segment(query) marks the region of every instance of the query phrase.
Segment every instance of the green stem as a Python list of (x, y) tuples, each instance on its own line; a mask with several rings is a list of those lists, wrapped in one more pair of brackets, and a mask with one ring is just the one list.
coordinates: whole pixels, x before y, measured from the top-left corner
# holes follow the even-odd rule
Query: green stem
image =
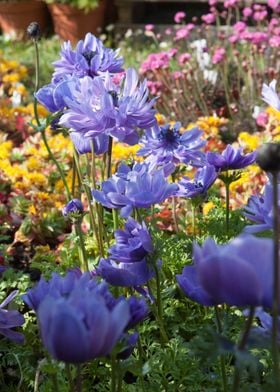
[(82, 392), (82, 382), (81, 365), (79, 364), (76, 365), (77, 369), (76, 384), (76, 388), (75, 392)]
[(74, 229), (77, 236), (78, 236), (80, 245), (79, 249), (79, 253), (81, 265), (81, 269), (83, 272), (88, 271), (89, 271), (89, 269), (86, 251), (85, 247), (84, 242), (83, 236), (81, 228), (80, 223), (75, 223), (74, 225)]
[(104, 250), (102, 240), (101, 238), (100, 240), (98, 228), (95, 219), (92, 204), (91, 192), (87, 185), (84, 183), (83, 179), (79, 162), (79, 158), (77, 153), (78, 152), (74, 151), (74, 157), (77, 171), (80, 183), (81, 183), (88, 200), (89, 212), (91, 228), (93, 231), (95, 235), (96, 240), (99, 253), (103, 258), (104, 256)]
[(192, 228), (193, 236), (195, 236), (196, 232), (196, 209), (195, 205), (192, 204)]
[[(249, 315), (246, 322), (244, 330), (237, 348), (239, 351), (243, 351), (245, 348), (250, 332), (251, 327), (253, 322), (255, 309), (252, 305), (250, 308)], [(240, 379), (240, 370), (238, 365), (235, 365), (235, 371), (232, 389), (232, 392), (237, 392), (239, 391)]]
[[(34, 42), (35, 54), (35, 77), (34, 98), (34, 104), (33, 102), (34, 110), (34, 114), (36, 122), (38, 127), (41, 127), (41, 123), (39, 118), (37, 104), (37, 100), (35, 95), (39, 87), (39, 53), (37, 40), (34, 39), (33, 42)], [(44, 144), (47, 150), (51, 160), (53, 161), (56, 166), (59, 173), (63, 182), (67, 195), (68, 202), (70, 199), (71, 201), (71, 194), (63, 171), (60, 166), (60, 165), (54, 156), (48, 144), (47, 138), (46, 136), (45, 129), (41, 131), (41, 132)]]
[(227, 181), (225, 184), (226, 196), (226, 231), (227, 237), (229, 234), (229, 219), (230, 203), (229, 204), (230, 197), (230, 191), (229, 189), (230, 185)]
[(117, 392), (116, 387), (117, 387), (116, 372), (116, 359), (114, 355), (112, 355), (111, 360), (111, 392)]
[[(223, 390), (225, 392), (229, 391), (228, 390), (226, 373), (225, 359), (223, 355), (220, 355), (220, 366), (222, 378)], [(217, 305), (214, 306), (215, 311), (215, 315), (217, 324), (217, 329), (220, 335), (221, 333), (222, 335), (222, 324), (221, 322), (219, 310)]]
[(116, 209), (112, 209), (113, 218), (113, 222), (114, 230), (115, 232), (119, 227), (118, 210)]
[(157, 293), (156, 298), (156, 307), (154, 308), (155, 312), (155, 316), (158, 322), (161, 336), (162, 344), (162, 345), (169, 342), (169, 339), (167, 334), (165, 330), (163, 319), (162, 302), (161, 294), (160, 279), (158, 267), (154, 261), (153, 266), (155, 271), (156, 277), (156, 289)]
[(40, 126), (40, 122), (38, 114), (37, 104), (37, 100), (35, 96), (36, 93), (39, 87), (39, 55), (38, 44), (36, 39), (33, 40), (35, 52), (35, 77), (34, 96), (34, 113), (37, 124)]
[(273, 230), (274, 250), (273, 285), (273, 293), (272, 316), (272, 354), (273, 362), (274, 384), (275, 391), (279, 391), (280, 386), (279, 371), (279, 362), (278, 339), (278, 322), (279, 300), (279, 218), (278, 195), (278, 172), (274, 172), (272, 182), (273, 180), (273, 224), (274, 232)]
[(111, 171), (112, 155), (113, 139), (110, 135), (109, 138), (109, 142), (107, 154), (106, 159), (106, 177), (107, 179), (111, 177)]
[[(71, 371), (71, 365), (67, 363), (66, 366), (66, 372), (68, 380), (69, 386), (69, 392), (74, 392), (75, 390), (75, 389), (72, 376)], [(53, 390), (56, 391), (58, 391), (58, 389)]]
[(72, 198), (64, 173), (60, 165), (54, 156), (48, 144), (46, 134), (44, 129), (41, 133), (43, 140), (45, 146), (48, 152), (50, 158), (54, 163), (55, 164), (60, 175), (62, 181), (64, 185), (65, 191), (66, 189), (67, 198), (68, 202)]

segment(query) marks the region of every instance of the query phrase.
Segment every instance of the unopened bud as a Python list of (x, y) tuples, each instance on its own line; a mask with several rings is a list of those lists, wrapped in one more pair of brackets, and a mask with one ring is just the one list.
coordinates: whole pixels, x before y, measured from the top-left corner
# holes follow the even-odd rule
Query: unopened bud
[(39, 40), (41, 36), (41, 32), (39, 24), (36, 22), (31, 22), (27, 28), (27, 35), (32, 39), (37, 41)]
[(271, 172), (276, 172), (280, 171), (280, 144), (278, 143), (264, 143), (260, 148), (257, 154), (256, 161), (256, 162), (264, 171)]

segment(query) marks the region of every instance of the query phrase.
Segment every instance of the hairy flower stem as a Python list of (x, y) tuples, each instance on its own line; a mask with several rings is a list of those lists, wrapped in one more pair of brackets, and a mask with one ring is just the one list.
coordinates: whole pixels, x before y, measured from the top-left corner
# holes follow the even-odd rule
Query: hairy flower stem
[(229, 187), (230, 185), (229, 183), (225, 183), (226, 197), (226, 233), (228, 237), (229, 231), (229, 215), (230, 207), (229, 203), (230, 197), (229, 199), (230, 193)]
[(104, 256), (104, 251), (102, 239), (100, 239), (99, 234), (98, 228), (96, 223), (92, 205), (92, 200), (90, 190), (86, 184), (84, 183), (83, 179), (79, 162), (79, 158), (77, 153), (75, 150), (74, 155), (74, 157), (78, 175), (80, 183), (81, 183), (88, 200), (89, 212), (91, 228), (93, 231), (95, 235), (96, 240), (99, 253), (103, 258)]
[(111, 392), (117, 392), (117, 367), (116, 358), (114, 354), (111, 357)]
[(272, 321), (272, 353), (273, 363), (274, 383), (274, 387), (275, 391), (279, 391), (280, 386), (279, 367), (278, 335), (278, 320), (279, 298), (279, 218), (278, 195), (278, 171), (273, 172), (273, 180), (272, 178), (273, 186), (273, 226), (274, 254), (273, 283), (273, 288)]
[(37, 40), (34, 39), (33, 42), (34, 42), (35, 54), (35, 76), (34, 99), (33, 104), (34, 110), (34, 114), (37, 125), (41, 133), (43, 141), (48, 153), (50, 158), (56, 166), (59, 173), (61, 177), (67, 196), (67, 200), (70, 201), (71, 199), (71, 194), (63, 171), (51, 150), (48, 143), (45, 129), (41, 129), (42, 126), (39, 118), (37, 104), (38, 102), (35, 95), (39, 87), (39, 53)]
[[(225, 392), (229, 391), (228, 390), (227, 380), (226, 373), (225, 359), (223, 355), (220, 355), (220, 366), (222, 378), (223, 390)], [(221, 322), (219, 309), (217, 305), (214, 306), (215, 311), (215, 315), (216, 319), (217, 329), (220, 335), (222, 332), (222, 324)]]
[(78, 236), (80, 245), (78, 249), (79, 249), (79, 256), (81, 263), (81, 269), (83, 272), (88, 271), (89, 271), (89, 269), (86, 251), (84, 241), (83, 234), (81, 228), (80, 223), (75, 223), (74, 226), (75, 234)]
[[(250, 332), (254, 317), (255, 307), (251, 306), (250, 308), (249, 315), (246, 322), (245, 326), (244, 331), (238, 344), (237, 348), (239, 351), (243, 351), (246, 345)], [(237, 392), (239, 391), (240, 379), (240, 369), (238, 365), (235, 365), (235, 370), (233, 383), (232, 388), (232, 392)]]
[(160, 330), (162, 341), (162, 343), (168, 343), (169, 339), (167, 334), (165, 330), (163, 319), (162, 303), (160, 282), (160, 278), (158, 266), (157, 267), (156, 262), (154, 262), (154, 266), (156, 277), (156, 289), (157, 293), (156, 300), (157, 308), (156, 312)]
[(75, 392), (82, 392), (82, 382), (81, 365), (79, 364), (76, 365), (77, 370), (75, 390)]
[[(178, 235), (179, 232), (178, 219), (176, 211), (176, 198), (174, 195), (172, 198), (172, 216), (174, 224), (175, 230), (175, 231)], [(173, 183), (175, 183), (176, 179), (176, 177), (174, 173), (171, 175)]]
[(196, 206), (192, 204), (192, 231), (194, 237), (196, 233)]
[(106, 177), (107, 179), (111, 177), (112, 154), (113, 140), (113, 139), (110, 135), (109, 138), (109, 142), (108, 149), (106, 157)]
[(67, 363), (65, 368), (66, 370), (67, 377), (69, 386), (69, 392), (75, 392), (75, 388), (71, 372), (71, 365)]
[(117, 209), (112, 209), (113, 219), (113, 223), (114, 231), (118, 230), (119, 226), (118, 211)]

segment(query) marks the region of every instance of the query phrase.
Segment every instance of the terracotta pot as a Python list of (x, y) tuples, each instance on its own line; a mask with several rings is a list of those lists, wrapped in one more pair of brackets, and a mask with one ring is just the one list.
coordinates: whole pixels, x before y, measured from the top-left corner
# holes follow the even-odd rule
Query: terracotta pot
[(26, 1), (2, 2), (0, 0), (0, 26), (4, 34), (12, 37), (13, 38), (23, 38), (25, 34), (27, 28), (30, 23), (35, 21), (39, 23), (40, 27), (42, 33), (45, 33), (50, 27), (50, 17), (48, 9), (46, 5), (43, 1), (37, 0), (24, 0)]
[(84, 38), (87, 32), (90, 32), (96, 34), (98, 27), (103, 28), (105, 8), (103, 0), (96, 9), (91, 10), (87, 13), (74, 7), (70, 6), (66, 4), (50, 4), (49, 9), (52, 16), (54, 28), (55, 33), (63, 40), (69, 40), (73, 43), (75, 43), (80, 39)]

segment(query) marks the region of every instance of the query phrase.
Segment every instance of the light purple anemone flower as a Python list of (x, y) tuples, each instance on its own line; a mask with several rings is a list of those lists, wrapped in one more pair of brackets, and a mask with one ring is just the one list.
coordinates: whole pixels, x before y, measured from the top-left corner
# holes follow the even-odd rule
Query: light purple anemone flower
[[(255, 195), (250, 197), (248, 204), (244, 209), (243, 215), (250, 220), (256, 224), (246, 226), (244, 229), (244, 232), (249, 233), (255, 233), (267, 230), (273, 230), (273, 187), (271, 183), (267, 183), (265, 187), (262, 195)], [(278, 186), (278, 194), (280, 194), (280, 183)]]
[(143, 146), (137, 153), (137, 155), (146, 156), (145, 161), (153, 166), (152, 167), (165, 165), (169, 163), (176, 164), (180, 162), (193, 165), (194, 166), (203, 166), (204, 154), (199, 150), (207, 143), (200, 138), (203, 132), (196, 127), (183, 133), (180, 132), (181, 124), (182, 123), (178, 122), (174, 125), (167, 124), (163, 126), (156, 126), (146, 131), (140, 142)]
[(176, 276), (178, 282), (185, 295), (191, 299), (203, 305), (211, 306), (212, 305), (225, 303), (232, 306), (261, 306), (271, 308), (273, 300), (273, 240), (268, 238), (258, 238), (251, 235), (240, 235), (227, 244), (221, 245), (216, 244), (213, 239), (208, 238), (201, 247), (194, 243), (193, 256), (194, 264), (190, 266), (185, 266), (182, 274)]
[(277, 81), (275, 79), (271, 81), (269, 85), (263, 84), (262, 89), (262, 98), (268, 105), (277, 110), (280, 111), (280, 100), (279, 96), (276, 91), (276, 85)]
[(242, 156), (243, 150), (242, 148), (234, 148), (230, 145), (227, 145), (220, 155), (220, 153), (208, 152), (206, 156), (207, 162), (211, 165), (215, 166), (217, 171), (221, 171), (234, 170), (244, 168), (251, 164), (255, 162), (257, 151), (243, 155)]
[(80, 77), (89, 76), (93, 78), (107, 71), (111, 73), (117, 73), (122, 71), (123, 58), (119, 56), (119, 50), (113, 50), (109, 48), (106, 48), (100, 40), (90, 33), (87, 33), (84, 40), (80, 40), (77, 44), (76, 49), (72, 49), (70, 41), (64, 42), (60, 53), (61, 58), (53, 63), (54, 67), (53, 82), (56, 83), (67, 75), (71, 76), (73, 75)]
[(0, 334), (17, 343), (23, 343), (24, 339), (24, 335), (22, 333), (14, 331), (11, 328), (17, 327), (23, 325), (25, 321), (24, 316), (16, 310), (10, 310), (4, 309), (14, 298), (17, 295), (18, 291), (17, 289), (9, 294), (7, 298), (0, 304)]
[(146, 258), (141, 261), (127, 263), (121, 262), (119, 263), (114, 261), (114, 260), (102, 258), (99, 263), (97, 269), (97, 273), (104, 279), (113, 286), (128, 287), (132, 287), (143, 286), (151, 279), (155, 276), (155, 271), (153, 267), (147, 263)]
[(199, 168), (195, 175), (194, 179), (192, 179), (185, 177), (180, 181), (178, 183), (179, 188), (176, 194), (180, 197), (193, 198), (198, 197), (205, 198), (208, 190), (217, 178), (217, 173), (215, 167), (210, 165), (208, 165), (201, 168)]
[(151, 236), (144, 222), (141, 224), (134, 220), (133, 218), (129, 217), (126, 222), (124, 230), (116, 230), (114, 234), (116, 243), (110, 247), (108, 251), (110, 255), (110, 258), (119, 262), (136, 262), (141, 261), (150, 253), (154, 250)]
[(102, 135), (107, 139), (111, 136), (122, 142), (133, 145), (139, 141), (138, 128), (145, 128), (153, 126), (156, 122), (154, 105), (155, 99), (149, 101), (149, 91), (145, 82), (139, 82), (137, 72), (131, 68), (126, 71), (121, 84), (116, 84), (107, 72), (104, 78), (98, 77), (94, 79), (86, 77), (69, 81), (60, 85), (61, 90), (60, 93), (64, 97), (67, 107), (60, 119), (60, 125), (69, 128), (80, 135), (81, 140), (88, 138), (95, 138)]
[(163, 169), (150, 171), (149, 165), (142, 163), (136, 163), (131, 170), (129, 166), (123, 164), (119, 166), (117, 173), (112, 176), (109, 180), (103, 182), (101, 190), (93, 190), (92, 193), (93, 197), (102, 205), (109, 208), (121, 208), (121, 217), (128, 217), (134, 208), (150, 208), (151, 206), (162, 202), (175, 193), (178, 188), (177, 184), (169, 184), (166, 180)]

